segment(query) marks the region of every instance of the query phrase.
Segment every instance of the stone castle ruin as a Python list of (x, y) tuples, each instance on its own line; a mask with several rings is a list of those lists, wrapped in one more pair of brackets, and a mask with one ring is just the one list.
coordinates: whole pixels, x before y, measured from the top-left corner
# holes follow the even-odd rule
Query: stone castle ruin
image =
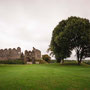
[(34, 46), (32, 51), (29, 51), (25, 50), (25, 54), (24, 59), (26, 62), (32, 62), (34, 64), (36, 63), (34, 62), (41, 59), (41, 51), (37, 49), (35, 49)]
[(0, 60), (13, 60), (20, 59), (21, 55), (21, 48), (19, 46), (17, 49), (13, 48), (14, 49), (8, 48), (10, 49), (0, 49)]
[(41, 59), (41, 51), (37, 49), (34, 48), (34, 46), (32, 51), (25, 50), (24, 55), (21, 51), (21, 49), (19, 46), (17, 49), (13, 48), (14, 49), (8, 48), (10, 49), (0, 49), (0, 61), (11, 60), (24, 60), (26, 62), (30, 62), (34, 64), (36, 63), (36, 61)]

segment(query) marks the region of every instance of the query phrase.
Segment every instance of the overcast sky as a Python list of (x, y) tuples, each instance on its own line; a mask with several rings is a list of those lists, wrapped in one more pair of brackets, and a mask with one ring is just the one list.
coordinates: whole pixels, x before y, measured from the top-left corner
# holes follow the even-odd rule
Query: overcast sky
[[(41, 50), (43, 55), (44, 54), (45, 54), (47, 49), (49, 46), (52, 34), (52, 32), (54, 28), (58, 23), (59, 22), (63, 19), (65, 19), (71, 16), (76, 16), (83, 17), (89, 19), (90, 19), (90, 0), (0, 0), (0, 48), (14, 48), (18, 47), (18, 46), (22, 48), (22, 51), (26, 50), (24, 49), (31, 50), (32, 50), (32, 47), (34, 47)], [(73, 54), (71, 58), (74, 58), (74, 54)]]

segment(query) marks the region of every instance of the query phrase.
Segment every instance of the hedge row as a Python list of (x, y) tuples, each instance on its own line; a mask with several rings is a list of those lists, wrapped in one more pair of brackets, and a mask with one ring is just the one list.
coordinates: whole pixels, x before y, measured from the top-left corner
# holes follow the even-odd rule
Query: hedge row
[(90, 65), (90, 60), (83, 60), (83, 62)]
[(22, 60), (8, 60), (4, 61), (0, 61), (0, 64), (24, 64), (26, 63)]

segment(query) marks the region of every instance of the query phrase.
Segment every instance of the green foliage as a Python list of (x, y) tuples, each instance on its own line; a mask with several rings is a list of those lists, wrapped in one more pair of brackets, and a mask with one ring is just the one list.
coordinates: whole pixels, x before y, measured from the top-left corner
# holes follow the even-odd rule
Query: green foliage
[(25, 64), (23, 60), (7, 60), (5, 61), (0, 61), (0, 64)]
[(89, 65), (90, 65), (90, 60), (83, 60), (83, 62)]
[(49, 55), (45, 54), (46, 55), (42, 55), (42, 59), (48, 62), (50, 62), (51, 58)]
[(58, 61), (54, 60), (50, 60), (50, 63), (56, 63)]
[(63, 62), (70, 63), (76, 63), (78, 61), (74, 60), (66, 60)]
[(42, 64), (48, 64), (48, 62), (44, 60), (39, 60), (39, 63)]
[(76, 51), (77, 59), (80, 64), (81, 62), (81, 61), (84, 55), (84, 48), (88, 46), (90, 43), (90, 24), (88, 19), (86, 19), (78, 17), (69, 17), (68, 19), (64, 20), (63, 20), (55, 27), (53, 31), (52, 38), (50, 45), (49, 49), (50, 47), (50, 49), (54, 54), (57, 60), (57, 62), (59, 62), (65, 58), (70, 57), (71, 53), (71, 52), (74, 48)]

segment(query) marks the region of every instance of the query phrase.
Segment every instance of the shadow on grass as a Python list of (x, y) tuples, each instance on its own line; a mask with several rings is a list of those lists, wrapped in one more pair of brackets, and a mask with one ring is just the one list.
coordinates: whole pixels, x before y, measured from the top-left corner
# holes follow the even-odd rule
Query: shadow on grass
[(82, 62), (79, 66), (77, 63), (66, 63), (62, 64), (58, 63), (54, 63), (52, 64), (42, 64), (42, 66), (43, 66), (47, 67), (45, 66), (50, 67), (56, 68), (59, 67), (71, 67), (69, 68), (74, 67), (90, 67), (90, 65), (83, 63)]
[(71, 65), (80, 66), (76, 63), (65, 63), (61, 64), (60, 62), (60, 65)]
[(79, 65), (77, 64), (79, 63), (63, 63), (65, 64), (60, 64), (61, 66), (86, 66), (90, 67), (90, 65), (83, 63), (82, 63)]

